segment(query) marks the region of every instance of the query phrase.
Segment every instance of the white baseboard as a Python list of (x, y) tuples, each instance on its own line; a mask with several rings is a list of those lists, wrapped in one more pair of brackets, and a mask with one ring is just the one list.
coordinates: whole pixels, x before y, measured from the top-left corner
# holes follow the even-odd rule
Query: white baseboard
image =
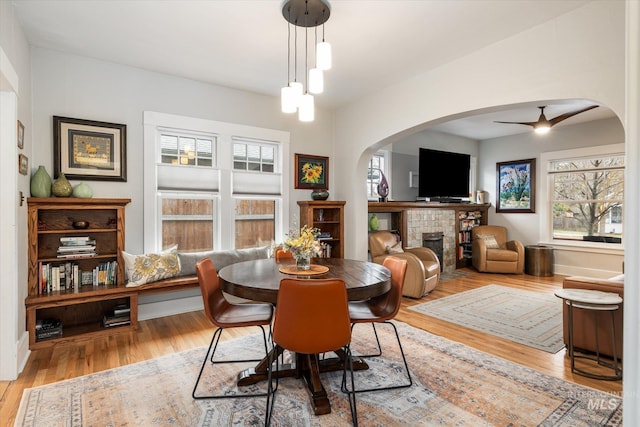
[(612, 271), (600, 269), (595, 269), (583, 267), (579, 267), (568, 265), (564, 265), (554, 264), (554, 272), (555, 274), (571, 276), (582, 276), (605, 279), (621, 274), (619, 271)]
[(25, 367), (31, 352), (29, 348), (29, 332), (25, 330), (18, 341), (18, 350), (17, 354), (18, 368), (18, 372), (21, 373)]
[(201, 296), (193, 296), (195, 297), (190, 297), (163, 301), (139, 304), (138, 309), (138, 320), (146, 320), (183, 313), (194, 311), (203, 310), (203, 302)]

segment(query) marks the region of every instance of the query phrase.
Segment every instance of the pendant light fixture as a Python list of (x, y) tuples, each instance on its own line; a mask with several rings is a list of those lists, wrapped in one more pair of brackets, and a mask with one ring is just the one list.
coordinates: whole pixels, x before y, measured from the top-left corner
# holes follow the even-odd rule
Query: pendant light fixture
[[(281, 99), (282, 111), (286, 113), (298, 112), (299, 121), (314, 121), (314, 98), (312, 94), (322, 93), (324, 89), (323, 69), (327, 70), (331, 68), (331, 46), (324, 41), (324, 24), (330, 17), (330, 5), (328, 0), (284, 0), (282, 4), (282, 15), (288, 23), (287, 60), (287, 72), (288, 80), (287, 85), (281, 89)], [(305, 74), (305, 85), (297, 81), (298, 50), (297, 41), (297, 27), (305, 28), (304, 68)], [(315, 28), (314, 59), (315, 67), (310, 70), (308, 66), (308, 28)], [(291, 25), (295, 26), (293, 55), (294, 81), (291, 80)], [(322, 42), (317, 44), (317, 29), (319, 25), (323, 25)]]

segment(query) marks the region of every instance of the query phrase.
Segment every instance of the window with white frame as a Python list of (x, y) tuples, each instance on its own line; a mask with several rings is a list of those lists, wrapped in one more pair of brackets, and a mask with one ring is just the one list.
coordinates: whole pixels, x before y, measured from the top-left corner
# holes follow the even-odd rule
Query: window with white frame
[(624, 199), (624, 152), (612, 151), (611, 145), (583, 150), (571, 150), (559, 153), (545, 153), (549, 189), (548, 194), (549, 200), (547, 210), (550, 237), (555, 241), (570, 241), (593, 242), (622, 245), (622, 226)]
[(145, 158), (145, 251), (160, 250), (177, 244), (179, 252), (192, 252), (263, 246), (281, 238), (288, 214), (285, 209), (287, 196), (283, 179), (286, 166), (281, 159), (288, 154), (288, 133), (279, 131), (157, 113), (145, 112), (145, 152), (154, 152), (153, 159)]
[(370, 200), (378, 200), (379, 195), (378, 194), (377, 188), (382, 176), (381, 171), (384, 175), (388, 175), (388, 160), (387, 162), (388, 153), (384, 151), (379, 151), (372, 156), (369, 162), (367, 173), (367, 178), (366, 182), (367, 190), (367, 198)]

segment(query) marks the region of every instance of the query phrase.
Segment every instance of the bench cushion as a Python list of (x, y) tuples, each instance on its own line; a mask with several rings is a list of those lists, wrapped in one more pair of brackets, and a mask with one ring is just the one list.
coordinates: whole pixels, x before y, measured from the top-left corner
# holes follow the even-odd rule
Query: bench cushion
[(268, 254), (267, 247), (260, 247), (258, 248), (251, 248), (221, 251), (209, 251), (189, 253), (179, 253), (178, 257), (180, 260), (180, 276), (191, 275), (196, 275), (196, 271), (195, 267), (197, 262), (204, 258), (211, 258), (217, 271), (228, 265), (240, 262), (268, 258)]

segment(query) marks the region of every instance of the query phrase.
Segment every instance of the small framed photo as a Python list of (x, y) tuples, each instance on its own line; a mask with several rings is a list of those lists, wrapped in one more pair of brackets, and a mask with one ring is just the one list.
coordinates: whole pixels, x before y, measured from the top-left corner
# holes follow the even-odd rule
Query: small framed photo
[(68, 179), (126, 181), (126, 125), (55, 116), (53, 120), (54, 160), (54, 178), (63, 173)]
[(294, 167), (295, 173), (295, 189), (329, 189), (329, 158), (327, 157), (302, 154), (295, 153), (295, 163)]
[(17, 145), (19, 149), (23, 149), (24, 147), (24, 136), (25, 130), (24, 126), (19, 119), (17, 122)]
[(503, 213), (535, 213), (535, 158), (529, 159), (497, 163), (497, 189), (496, 212)]
[(19, 154), (19, 162), (18, 160), (19, 173), (23, 175), (27, 175), (28, 173), (28, 157), (22, 154)]

